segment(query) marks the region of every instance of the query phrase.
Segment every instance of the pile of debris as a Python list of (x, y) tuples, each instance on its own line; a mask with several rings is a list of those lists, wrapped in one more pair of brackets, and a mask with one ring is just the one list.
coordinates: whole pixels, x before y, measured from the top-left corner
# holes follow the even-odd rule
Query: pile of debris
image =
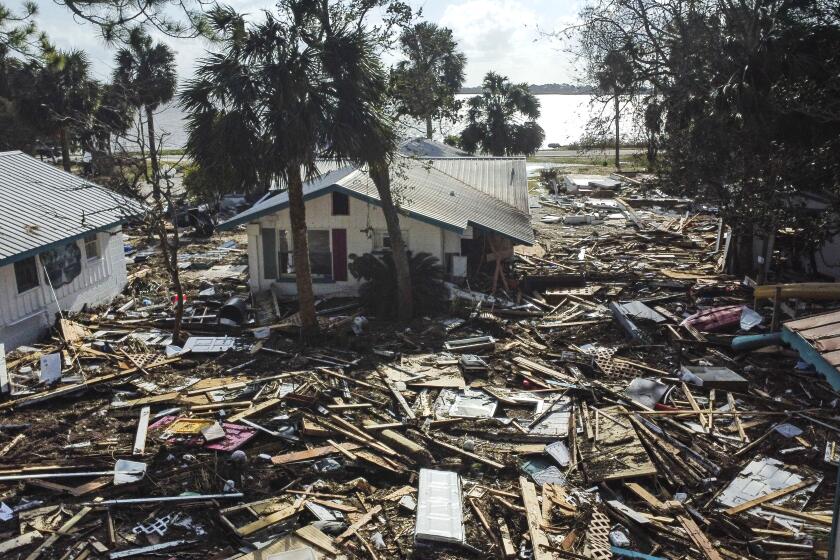
[[(454, 289), (451, 317), (419, 319), (407, 330), (363, 316), (355, 301), (320, 301), (324, 343), (304, 346), (290, 336), (296, 325), (294, 302), (248, 296), (241, 239), (213, 240), (185, 249), (186, 343), (176, 346), (171, 339), (172, 295), (152, 252), (139, 252), (124, 297), (110, 307), (62, 317), (50, 342), (9, 353), (0, 371), (3, 419), (0, 425), (0, 553), (3, 558), (211, 558), (215, 559), (448, 558), (482, 555), (498, 558), (827, 558), (838, 463), (838, 393), (770, 327), (781, 321), (780, 301), (756, 307), (752, 287), (718, 274), (726, 239), (713, 215), (673, 215), (673, 206), (636, 211), (625, 195), (599, 225), (537, 221), (541, 249), (517, 255), (518, 291), (505, 297)], [(822, 303), (801, 303), (791, 311), (820, 311)], [(800, 324), (787, 330), (800, 336), (816, 326)], [(536, 217), (558, 210), (556, 196)]]

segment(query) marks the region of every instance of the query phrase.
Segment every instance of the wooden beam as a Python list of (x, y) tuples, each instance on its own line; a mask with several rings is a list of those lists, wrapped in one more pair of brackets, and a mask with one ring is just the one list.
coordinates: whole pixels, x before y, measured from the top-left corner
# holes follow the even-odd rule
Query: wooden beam
[(688, 534), (693, 543), (697, 546), (705, 557), (709, 560), (723, 560), (722, 556), (715, 548), (706, 536), (693, 520), (686, 515), (678, 515), (677, 519)]
[(141, 410), (134, 442), (133, 455), (144, 455), (145, 451), (146, 439), (150, 415), (150, 406), (144, 406)]
[(351, 536), (370, 521), (370, 520), (383, 509), (381, 505), (377, 505), (362, 516), (335, 539), (336, 542), (340, 544), (345, 540)]
[(245, 410), (233, 415), (226, 420), (229, 422), (236, 422), (243, 419), (273, 407), (281, 403), (281, 399), (273, 398), (262, 402)]
[(549, 550), (549, 542), (542, 528), (543, 520), (539, 503), (534, 484), (524, 477), (519, 478), (523, 503), (525, 508), (530, 537), (533, 549), (534, 560), (553, 560), (553, 556)]

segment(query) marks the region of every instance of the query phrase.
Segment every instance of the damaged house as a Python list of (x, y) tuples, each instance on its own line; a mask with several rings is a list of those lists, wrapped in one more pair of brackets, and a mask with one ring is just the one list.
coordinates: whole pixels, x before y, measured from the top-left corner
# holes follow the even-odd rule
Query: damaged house
[[(484, 261), (500, 261), (512, 256), (514, 244), (533, 245), (534, 236), (529, 213), (525, 158), (449, 157), (416, 159), (400, 156), (392, 166), (392, 188), (401, 210), (400, 223), (408, 250), (414, 253), (426, 252), (437, 257), (450, 275), (462, 278)], [(376, 187), (366, 171), (353, 167), (334, 167), (304, 185), (310, 261), (316, 295), (355, 293), (361, 281), (349, 275), (348, 262), (356, 255), (389, 251), (389, 238)], [(250, 279), (252, 291), (274, 290), (280, 295), (293, 295), (296, 291), (287, 192), (277, 192), (269, 195), (244, 212), (219, 225), (223, 231), (247, 223)]]
[(83, 306), (104, 303), (120, 293), (127, 281), (122, 232), (122, 223), (141, 212), (140, 205), (115, 193), (18, 151), (0, 152), (0, 342), (7, 350), (37, 341), (53, 322), (59, 310), (80, 310)]

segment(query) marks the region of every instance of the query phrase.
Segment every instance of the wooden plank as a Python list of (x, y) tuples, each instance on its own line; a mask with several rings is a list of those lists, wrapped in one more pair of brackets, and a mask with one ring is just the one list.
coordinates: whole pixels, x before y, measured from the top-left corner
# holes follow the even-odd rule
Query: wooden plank
[(93, 508), (88, 506), (85, 506), (58, 529), (55, 533), (51, 535), (37, 548), (28, 556), (27, 556), (25, 560), (36, 560), (47, 549), (52, 547), (57, 542), (60, 537), (65, 535), (71, 531), (75, 525), (79, 523)]
[(534, 484), (524, 477), (519, 478), (523, 503), (525, 508), (530, 537), (533, 549), (533, 556), (535, 560), (553, 560), (553, 556), (548, 549), (549, 542), (542, 528), (543, 520)]
[(764, 504), (761, 508), (771, 511), (802, 520), (824, 525), (831, 526), (833, 517), (794, 510), (772, 504)]
[(312, 524), (311, 524), (296, 530), (294, 534), (328, 553), (330, 557), (337, 557), (341, 552), (333, 546), (333, 539), (324, 533)]
[(145, 451), (146, 439), (150, 415), (150, 406), (144, 406), (141, 411), (135, 438), (133, 451), (133, 455), (144, 455)]
[(43, 536), (39, 531), (33, 530), (17, 537), (0, 543), (0, 555), (21, 547), (30, 545), (31, 544)]
[(834, 311), (832, 312), (826, 313), (789, 321), (783, 323), (784, 327), (794, 332), (805, 330), (828, 324), (836, 323), (840, 322), (840, 311)]
[(739, 437), (742, 442), (748, 442), (749, 440), (745, 432), (743, 424), (740, 418), (740, 413), (737, 411), (734, 397), (731, 393), (727, 393), (727, 400), (730, 410), (730, 411), (734, 413), (734, 418)]
[(377, 505), (360, 517), (346, 530), (335, 539), (335, 542), (340, 544), (345, 540), (351, 536), (370, 521), (370, 520), (383, 509), (381, 505)]
[(505, 559), (511, 559), (517, 557), (517, 551), (512, 542), (509, 530), (504, 518), (500, 517), (497, 521), (501, 537), (502, 553)]
[(688, 534), (690, 538), (708, 560), (723, 560), (722, 556), (715, 548), (703, 532), (691, 518), (685, 515), (678, 515), (677, 519)]
[(725, 514), (733, 515), (750, 509), (764, 503), (778, 498), (784, 496), (811, 485), (814, 481), (810, 479), (806, 479), (797, 483), (742, 503), (724, 510)]
[(350, 451), (341, 446), (340, 444), (330, 439), (327, 439), (327, 443), (328, 443), (339, 451), (344, 456), (351, 460), (357, 460), (357, 456)]
[(262, 402), (259, 404), (233, 415), (226, 420), (229, 422), (236, 422), (245, 418), (263, 411), (280, 404), (282, 400), (277, 398), (273, 398)]
[(437, 439), (429, 439), (436, 444), (449, 450), (472, 459), (492, 467), (499, 469), (503, 469), (505, 465), (484, 457), (478, 455)]
[(386, 373), (379, 368), (377, 371), (380, 377), (394, 397), (409, 419), (415, 419), (416, 416), (404, 397), (394, 384), (388, 377)]
[(663, 503), (644, 488), (636, 483), (626, 483), (623, 485), (657, 511), (665, 511), (665, 507)]
[[(338, 452), (331, 444), (326, 446), (318, 447), (312, 449), (273, 456), (271, 460), (274, 465), (292, 463), (314, 459), (334, 454)], [(346, 450), (353, 451), (362, 447), (360, 444), (352, 443), (346, 443), (341, 446)]]
[(526, 369), (540, 373), (568, 383), (574, 383), (578, 382), (575, 378), (566, 374), (520, 356), (518, 356), (513, 358), (513, 362)]
[(252, 522), (235, 529), (236, 533), (241, 537), (245, 537), (250, 535), (265, 528), (283, 521), (295, 515), (298, 510), (298, 506), (290, 506), (265, 516)]

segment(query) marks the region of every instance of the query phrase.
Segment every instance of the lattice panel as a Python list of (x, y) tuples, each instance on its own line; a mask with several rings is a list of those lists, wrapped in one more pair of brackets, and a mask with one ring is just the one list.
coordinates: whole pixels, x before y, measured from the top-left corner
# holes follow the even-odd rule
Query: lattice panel
[(159, 366), (168, 359), (165, 356), (153, 353), (128, 353), (127, 355), (140, 367), (145, 368)]
[(590, 348), (582, 349), (585, 354), (593, 356), (595, 363), (604, 375), (612, 379), (626, 379), (631, 380), (645, 375), (643, 371), (631, 365), (612, 359), (617, 349), (605, 347)]
[(611, 560), (613, 556), (609, 539), (609, 533), (611, 525), (608, 517), (599, 510), (594, 510), (588, 528), (586, 536), (586, 542), (584, 550), (584, 556), (598, 560)]
[(623, 362), (611, 359), (602, 359), (596, 358), (595, 363), (605, 376), (615, 379), (626, 379), (630, 380), (644, 376), (644, 372), (635, 367)]

